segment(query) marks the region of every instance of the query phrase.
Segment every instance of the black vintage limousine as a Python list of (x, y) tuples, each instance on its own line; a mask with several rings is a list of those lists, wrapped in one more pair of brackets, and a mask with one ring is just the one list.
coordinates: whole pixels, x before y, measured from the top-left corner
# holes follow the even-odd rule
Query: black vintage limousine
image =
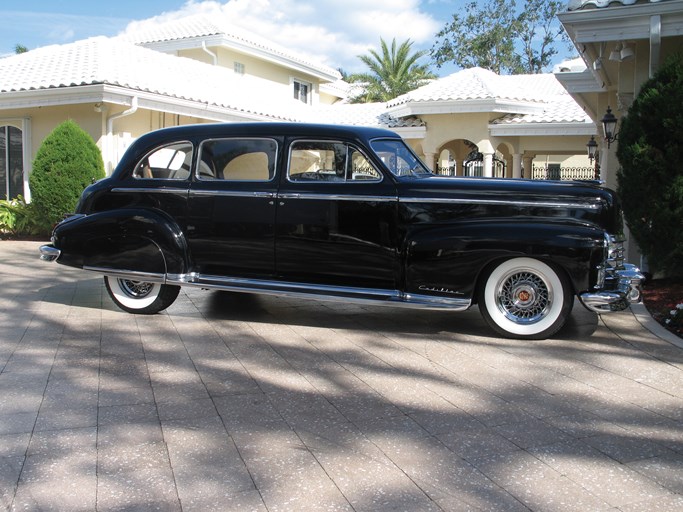
[(622, 216), (615, 193), (592, 183), (439, 177), (432, 174), (395, 132), (380, 129), (303, 124), (252, 123), (185, 126), (159, 130), (140, 137), (125, 154), (112, 176), (86, 188), (74, 213), (55, 227), (51, 244), (41, 247), (42, 259), (103, 274), (110, 297), (124, 311), (152, 315), (172, 305), (181, 286), (423, 308), (464, 310), (477, 303), (488, 325), (503, 337), (544, 338), (558, 332), (569, 316), (576, 295), (588, 309), (599, 313), (625, 309), (630, 302), (640, 300), (638, 268), (623, 263)]

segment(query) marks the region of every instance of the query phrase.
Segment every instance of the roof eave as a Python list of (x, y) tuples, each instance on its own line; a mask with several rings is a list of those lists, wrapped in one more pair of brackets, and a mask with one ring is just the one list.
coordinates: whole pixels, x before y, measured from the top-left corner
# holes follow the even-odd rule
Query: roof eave
[(524, 101), (506, 100), (486, 98), (488, 99), (448, 100), (420, 101), (410, 101), (387, 109), (387, 112), (396, 117), (403, 117), (434, 114), (479, 113), (504, 113), (529, 114), (536, 113), (543, 109), (543, 105)]
[(556, 73), (555, 76), (565, 89), (571, 94), (595, 92), (595, 93), (607, 91), (604, 83), (599, 83), (594, 74), (589, 70), (587, 69), (581, 72), (564, 72)]
[(404, 139), (425, 139), (427, 130), (426, 126), (417, 126), (415, 127), (393, 127), (387, 128), (390, 130), (398, 134)]
[(507, 136), (589, 136), (597, 134), (595, 123), (579, 122), (557, 122), (535, 123), (526, 123), (522, 122), (513, 124), (489, 124), (489, 130), (491, 135), (500, 137)]
[(87, 85), (16, 91), (0, 93), (0, 110), (95, 103), (102, 102), (123, 105), (130, 105), (130, 99), (134, 96), (138, 98), (138, 108), (158, 111), (216, 121), (243, 121), (247, 120), (260, 121), (296, 121), (295, 117), (287, 118), (260, 113), (238, 108), (222, 106), (200, 101), (183, 99), (139, 90), (106, 84)]
[(337, 81), (342, 76), (335, 70), (326, 70), (319, 66), (309, 65), (290, 58), (284, 55), (280, 55), (270, 50), (263, 48), (219, 34), (220, 35), (203, 36), (166, 41), (139, 43), (140, 46), (166, 53), (172, 53), (180, 50), (195, 49), (201, 49), (204, 43), (207, 47), (218, 47), (229, 48), (243, 54), (273, 63), (296, 72), (301, 73), (329, 82)]
[(563, 12), (558, 14), (558, 18), (577, 47), (581, 44), (629, 40), (650, 39), (650, 17), (654, 15), (662, 15), (661, 37), (680, 35), (680, 28), (683, 23), (683, 12), (680, 6), (680, 2), (648, 2), (648, 3), (625, 6), (610, 7)]

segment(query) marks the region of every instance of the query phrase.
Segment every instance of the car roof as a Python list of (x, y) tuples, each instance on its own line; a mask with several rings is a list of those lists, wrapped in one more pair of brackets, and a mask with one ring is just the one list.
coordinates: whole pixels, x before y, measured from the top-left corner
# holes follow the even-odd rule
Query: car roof
[(145, 135), (140, 138), (160, 140), (167, 138), (177, 139), (182, 138), (230, 137), (238, 136), (242, 137), (257, 136), (311, 136), (331, 138), (349, 138), (366, 140), (381, 137), (399, 138), (396, 133), (386, 129), (370, 127), (334, 125), (303, 123), (254, 122), (252, 123), (211, 123), (188, 125), (160, 129)]

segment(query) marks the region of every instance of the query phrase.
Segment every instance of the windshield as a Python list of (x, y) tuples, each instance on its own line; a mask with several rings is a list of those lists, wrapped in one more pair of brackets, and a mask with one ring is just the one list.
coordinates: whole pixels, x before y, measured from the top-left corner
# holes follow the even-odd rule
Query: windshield
[(371, 147), (390, 171), (396, 176), (413, 176), (428, 175), (432, 173), (429, 170), (408, 147), (402, 140), (388, 139), (376, 139), (371, 142)]

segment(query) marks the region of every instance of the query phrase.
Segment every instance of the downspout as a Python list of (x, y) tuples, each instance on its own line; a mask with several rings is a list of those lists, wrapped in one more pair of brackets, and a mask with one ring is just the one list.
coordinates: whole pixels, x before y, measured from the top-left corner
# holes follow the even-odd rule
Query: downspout
[(211, 51), (207, 48), (206, 43), (205, 41), (202, 41), (202, 47), (203, 51), (210, 55), (212, 59), (214, 67), (216, 64), (217, 66), (217, 54)]
[(650, 51), (649, 74), (649, 78), (652, 78), (656, 72), (659, 66), (661, 41), (661, 15), (655, 15), (650, 18)]
[(138, 96), (133, 96), (131, 100), (131, 107), (125, 111), (109, 116), (106, 123), (107, 137), (107, 174), (111, 175), (114, 167), (113, 156), (114, 151), (113, 136), (113, 124), (115, 120), (120, 118), (134, 114), (138, 108)]

